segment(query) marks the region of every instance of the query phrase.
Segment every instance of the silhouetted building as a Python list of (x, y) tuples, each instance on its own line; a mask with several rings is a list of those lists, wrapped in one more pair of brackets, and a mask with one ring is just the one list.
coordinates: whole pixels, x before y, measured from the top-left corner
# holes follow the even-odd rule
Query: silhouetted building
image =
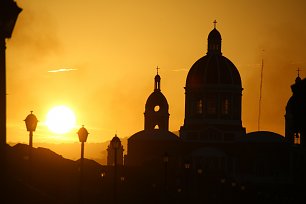
[(288, 102), (286, 107), (285, 122), (285, 136), (287, 141), (291, 144), (300, 144), (305, 147), (306, 147), (306, 108), (306, 79), (302, 79), (298, 76), (295, 81), (295, 84), (292, 85), (291, 88), (293, 94), (290, 98)]
[(178, 151), (178, 137), (173, 133), (169, 131), (169, 111), (168, 113), (169, 106), (166, 97), (162, 93), (160, 87), (160, 83), (161, 79), (158, 72), (154, 80), (154, 91), (148, 98), (145, 105), (144, 122), (144, 130), (134, 134), (128, 140), (128, 146), (127, 165), (142, 165), (146, 163), (152, 162), (155, 160), (159, 161), (167, 151), (169, 154), (173, 154)]
[[(241, 115), (242, 85), (239, 72), (233, 63), (221, 54), (221, 35), (216, 27), (208, 34), (208, 50), (206, 55), (195, 62), (189, 71), (186, 81), (185, 94), (185, 116), (184, 125), (180, 128), (181, 150), (180, 158), (187, 158), (191, 164), (192, 169), (201, 168), (208, 175), (212, 178), (228, 178), (245, 182), (268, 181), (272, 173), (283, 176), (285, 169), (288, 169), (289, 163), (289, 157), (285, 155), (283, 137), (275, 133), (264, 131), (246, 134), (245, 128), (242, 126)], [(266, 154), (270, 156), (261, 157)], [(280, 150), (275, 153), (275, 149)], [(287, 178), (281, 178), (286, 181)], [(274, 163), (270, 162), (272, 159)]]
[[(208, 50), (206, 55), (195, 62), (189, 71), (186, 79), (185, 96), (185, 114), (184, 123), (179, 132), (179, 138), (168, 130), (169, 121), (168, 104), (160, 89), (160, 77), (157, 72), (154, 83), (154, 91), (149, 97), (145, 106), (145, 126), (144, 130), (134, 134), (128, 140), (127, 166), (140, 166), (144, 168), (152, 168), (157, 165), (162, 168), (163, 155), (166, 153), (170, 155), (165, 165), (171, 174), (171, 179), (177, 183), (173, 187), (185, 186), (195, 189), (202, 171), (206, 178), (206, 183), (200, 185), (215, 184), (224, 179), (232, 182), (249, 183), (253, 185), (264, 184), (290, 184), (297, 176), (293, 173), (299, 165), (293, 158), (303, 155), (300, 151), (292, 152), (291, 146), (286, 143), (284, 137), (276, 133), (265, 131), (252, 132), (247, 134), (242, 124), (241, 116), (242, 84), (239, 71), (231, 61), (221, 54), (221, 35), (215, 26), (208, 36)], [(302, 106), (301, 101), (305, 100), (305, 84), (300, 78), (297, 83), (292, 86), (294, 99), (289, 99), (288, 105), (295, 99), (297, 104), (287, 106), (286, 121), (286, 133), (289, 126), (293, 133), (303, 135), (306, 114), (300, 111)], [(293, 107), (295, 114), (291, 113)], [(299, 111), (294, 110), (299, 107)]]
[[(241, 110), (242, 86), (239, 72), (233, 63), (221, 54), (221, 35), (215, 27), (208, 36), (208, 53), (193, 64), (187, 76), (185, 91), (185, 114), (184, 123), (180, 130), (179, 136), (169, 131), (169, 105), (166, 98), (161, 91), (161, 78), (157, 72), (154, 81), (154, 90), (148, 98), (145, 105), (144, 120), (144, 129), (132, 135), (128, 140), (127, 154), (123, 161), (123, 147), (119, 138), (115, 135), (108, 146), (107, 165), (103, 166), (93, 161), (86, 159), (84, 163), (84, 202), (91, 203), (209, 203), (305, 203), (306, 165), (305, 131), (306, 125), (306, 79), (301, 79), (298, 75), (295, 84), (291, 86), (293, 94), (289, 100), (286, 109), (285, 121), (286, 125), (285, 137), (279, 134), (267, 131), (246, 132), (241, 120)], [(33, 169), (28, 168), (27, 145), (17, 145), (12, 148), (8, 148), (8, 155), (9, 175), (12, 180), (8, 187), (10, 197), (15, 198), (16, 202), (35, 203), (30, 200), (36, 199), (38, 203), (77, 203), (79, 190), (77, 192), (80, 160), (76, 161), (67, 160), (52, 152), (42, 148), (33, 148)], [(24, 191), (32, 194), (27, 198), (22, 197)], [(31, 180), (27, 178), (31, 169)]]
[[(124, 164), (123, 157), (123, 153), (124, 149), (118, 136), (116, 134), (112, 139), (109, 146), (108, 145), (107, 152), (107, 165), (115, 166), (115, 159), (117, 164), (118, 165), (122, 165)], [(115, 158), (116, 156), (116, 159)]]
[(218, 30), (215, 28), (209, 33), (208, 40), (208, 50), (206, 55), (195, 62), (189, 71), (186, 81), (185, 94), (185, 117), (184, 124), (180, 130), (180, 137), (185, 140), (193, 141), (220, 142), (231, 142), (245, 134), (245, 130), (242, 126), (241, 117), (241, 106), (242, 86), (239, 72), (233, 63), (221, 54), (221, 36)]

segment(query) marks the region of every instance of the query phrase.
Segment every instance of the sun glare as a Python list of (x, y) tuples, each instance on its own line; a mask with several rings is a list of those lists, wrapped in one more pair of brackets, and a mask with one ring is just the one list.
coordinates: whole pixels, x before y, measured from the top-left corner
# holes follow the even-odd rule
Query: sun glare
[(63, 134), (68, 132), (75, 127), (75, 124), (76, 120), (74, 112), (72, 110), (65, 106), (56, 106), (49, 110), (48, 114), (47, 112), (46, 124), (50, 131), (57, 134)]

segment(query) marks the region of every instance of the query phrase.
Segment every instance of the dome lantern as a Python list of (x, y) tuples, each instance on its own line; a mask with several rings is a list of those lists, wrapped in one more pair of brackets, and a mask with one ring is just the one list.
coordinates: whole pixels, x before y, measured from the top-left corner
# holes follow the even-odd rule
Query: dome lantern
[(214, 24), (214, 29), (209, 33), (208, 38), (208, 49), (207, 54), (222, 54), (221, 51), (221, 42), (222, 40), (221, 35), (217, 29), (216, 30), (216, 25), (217, 21), (215, 19)]
[(154, 79), (155, 81), (154, 87), (154, 91), (160, 91), (160, 84), (161, 78), (158, 73), (158, 69), (160, 69), (157, 65), (157, 69), (156, 67), (157, 70), (157, 73)]

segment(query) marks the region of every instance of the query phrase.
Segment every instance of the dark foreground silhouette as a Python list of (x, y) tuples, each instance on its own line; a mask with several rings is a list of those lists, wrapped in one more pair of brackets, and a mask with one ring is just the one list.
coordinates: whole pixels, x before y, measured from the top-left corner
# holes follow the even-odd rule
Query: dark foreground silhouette
[(85, 159), (84, 166), (84, 178), (82, 192), (80, 188), (79, 167), (79, 161), (74, 161), (66, 159), (50, 150), (43, 148), (34, 148), (32, 152), (32, 158), (28, 158), (28, 146), (23, 144), (18, 144), (13, 147), (7, 147), (7, 173), (6, 177), (7, 185), (1, 192), (6, 194), (1, 198), (1, 203), (113, 203), (116, 201), (118, 203), (190, 203), (194, 202), (207, 203), (291, 203), (304, 199), (303, 191), (304, 187), (302, 184), (282, 184), (278, 181), (272, 182), (269, 185), (240, 183), (226, 178), (222, 178), (213, 175), (205, 176), (205, 171), (187, 172), (187, 170), (182, 172), (181, 179), (175, 175), (168, 174), (167, 183), (165, 183), (164, 167), (162, 161), (160, 167), (147, 165), (146, 167), (127, 167), (119, 166), (118, 171), (116, 195), (116, 199), (114, 201), (114, 187), (113, 166), (103, 166), (92, 160)]

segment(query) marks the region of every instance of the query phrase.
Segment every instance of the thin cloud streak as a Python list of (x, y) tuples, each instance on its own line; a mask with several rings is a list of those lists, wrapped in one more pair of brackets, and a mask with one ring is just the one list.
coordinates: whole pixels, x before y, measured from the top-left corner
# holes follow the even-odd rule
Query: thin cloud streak
[(188, 71), (190, 69), (186, 69), (183, 68), (179, 69), (173, 69), (170, 71), (179, 72), (184, 71)]
[(47, 71), (50, 73), (65, 72), (74, 71), (78, 69), (68, 68), (62, 68), (60, 69), (51, 70)]

